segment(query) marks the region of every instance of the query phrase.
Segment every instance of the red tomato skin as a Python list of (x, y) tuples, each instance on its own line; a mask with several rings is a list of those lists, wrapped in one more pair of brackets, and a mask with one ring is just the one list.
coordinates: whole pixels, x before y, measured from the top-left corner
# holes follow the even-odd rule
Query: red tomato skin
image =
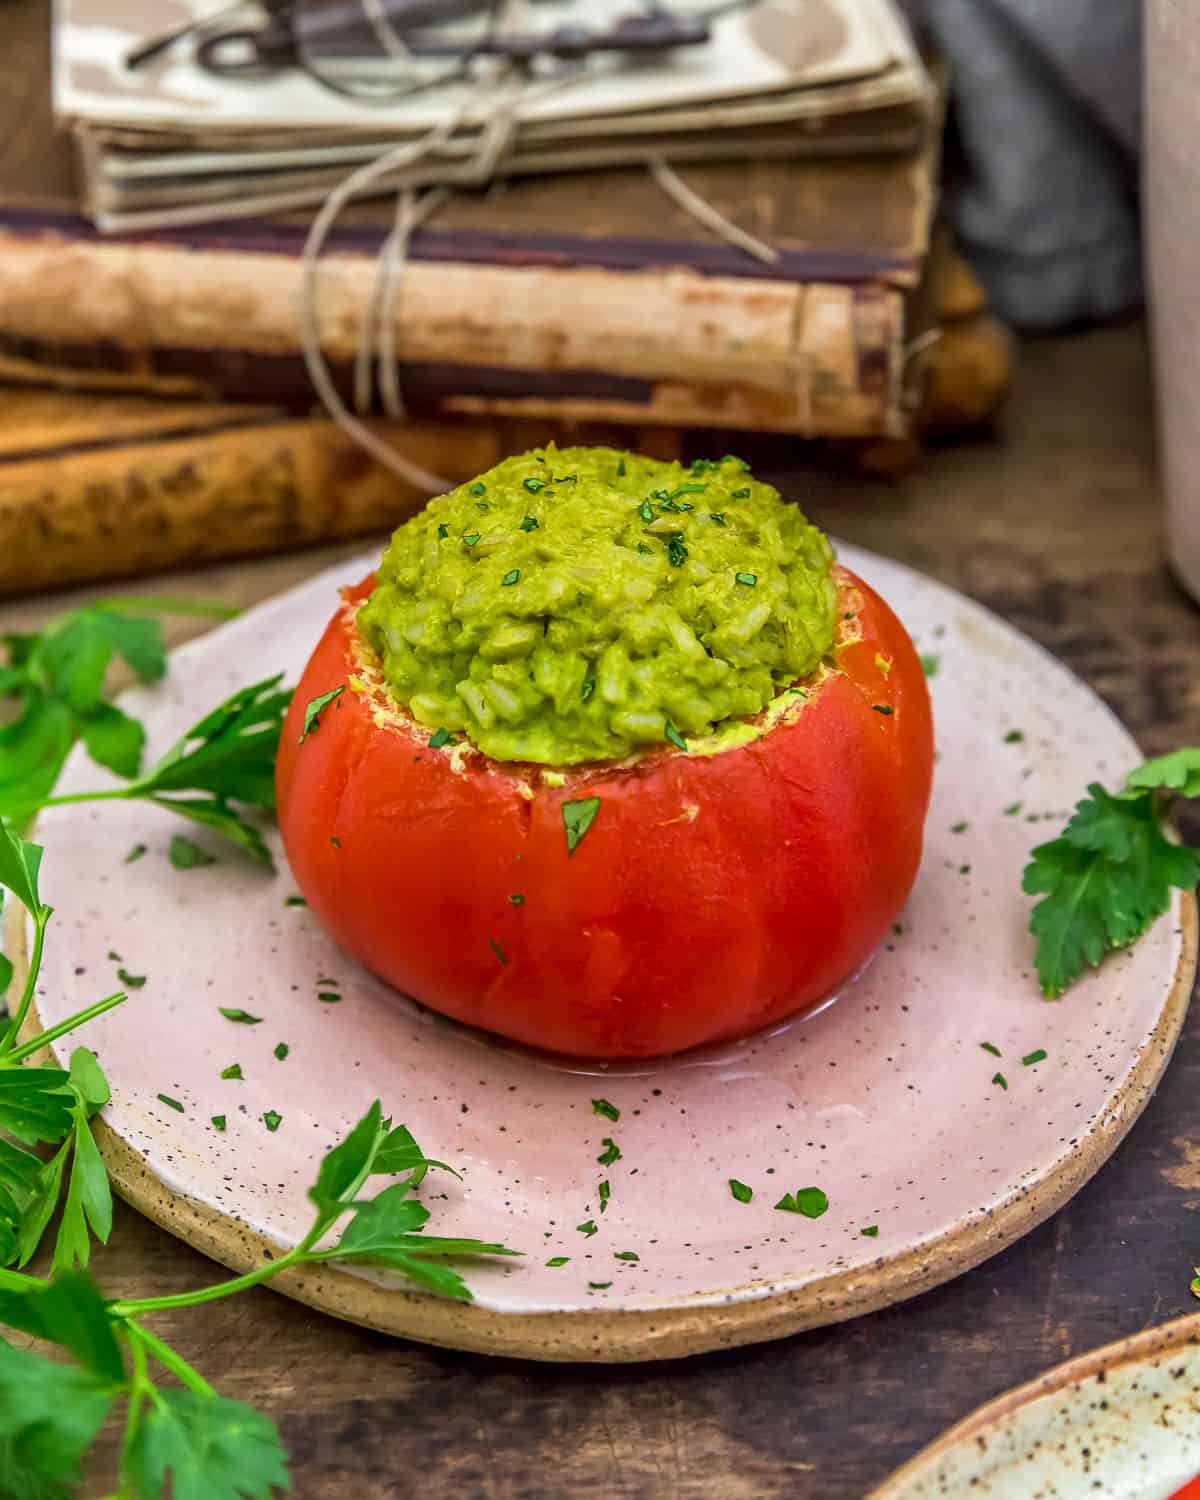
[[(370, 593), (372, 578), (350, 590), (309, 660), (285, 722), (277, 765), (278, 819), (293, 875), (315, 916), (345, 949), (387, 982), (448, 1016), (548, 1051), (598, 1058), (643, 1058), (737, 1037), (820, 1002), (851, 976), (883, 940), (916, 879), (932, 776), (932, 724), (927, 686), (912, 643), (892, 611), (869, 587), (839, 567), (839, 630), (835, 670), (821, 678), (801, 712), (751, 743), (706, 757), (663, 748), (628, 766), (596, 764), (566, 771), (563, 787), (546, 786), (539, 767), (515, 766), (468, 753), (454, 771), (449, 751), (428, 748), (429, 730), (394, 717), (377, 725), (372, 695), (349, 686), (300, 745), (304, 706), (358, 671), (352, 606)], [(567, 853), (562, 804), (599, 796), (599, 813), (574, 852)]]

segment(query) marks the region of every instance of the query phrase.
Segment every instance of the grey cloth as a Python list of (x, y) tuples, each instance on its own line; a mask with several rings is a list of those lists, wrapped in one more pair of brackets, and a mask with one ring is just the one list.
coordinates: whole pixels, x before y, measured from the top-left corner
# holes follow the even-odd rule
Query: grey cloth
[(1138, 0), (907, 0), (908, 13), (950, 63), (954, 155), (946, 203), (960, 242), (1001, 315), (1020, 327), (1045, 329), (1117, 315), (1141, 303), (1142, 283), (1137, 183), (1141, 121), (1141, 6)]

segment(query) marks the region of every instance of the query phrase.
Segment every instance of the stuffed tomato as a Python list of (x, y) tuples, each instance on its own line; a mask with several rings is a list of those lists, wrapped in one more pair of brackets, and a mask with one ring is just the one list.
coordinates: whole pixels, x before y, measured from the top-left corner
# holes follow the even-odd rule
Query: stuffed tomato
[(546, 449), (512, 459), (436, 501), (397, 531), (377, 573), (345, 593), (305, 670), (283, 730), (276, 774), (280, 827), (294, 877), (314, 914), (348, 952), (393, 985), (446, 1015), (543, 1049), (595, 1058), (645, 1057), (739, 1036), (821, 1001), (866, 961), (896, 918), (918, 870), (933, 761), (929, 699), (917, 653), (893, 612), (866, 584), (835, 564), (824, 536), (735, 458), (680, 467), (605, 449)]

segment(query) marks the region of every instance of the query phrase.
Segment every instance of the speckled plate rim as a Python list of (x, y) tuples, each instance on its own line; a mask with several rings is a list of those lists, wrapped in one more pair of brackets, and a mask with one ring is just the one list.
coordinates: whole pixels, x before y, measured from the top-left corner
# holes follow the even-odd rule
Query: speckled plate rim
[(1083, 1353), (990, 1400), (950, 1427), (891, 1474), (881, 1485), (870, 1491), (864, 1500), (907, 1500), (912, 1486), (935, 1476), (938, 1465), (959, 1447), (988, 1441), (1033, 1403), (1125, 1366), (1146, 1363), (1171, 1352), (1200, 1344), (1200, 1314), (1189, 1314)]
[[(1195, 894), (1181, 893), (1178, 911), (1182, 940), (1175, 971), (1155, 1027), (1086, 1138), (1072, 1152), (988, 1210), (970, 1215), (941, 1235), (857, 1269), (838, 1271), (791, 1289), (757, 1281), (730, 1288), (716, 1300), (666, 1299), (652, 1308), (512, 1313), (432, 1297), (326, 1266), (291, 1268), (271, 1282), (277, 1290), (311, 1307), (365, 1327), (441, 1347), (543, 1361), (621, 1363), (673, 1358), (771, 1340), (860, 1316), (910, 1298), (954, 1278), (1007, 1247), (1053, 1214), (1094, 1175), (1135, 1123), (1169, 1062), (1188, 1007), (1197, 961), (1198, 914)], [(142, 1214), (239, 1275), (258, 1267), (280, 1247), (235, 1218), (165, 1186), (133, 1147), (98, 1117), (95, 1135), (117, 1194)], [(27, 932), (22, 910), (10, 902), (5, 913), (5, 948), (20, 976), (27, 960)], [(43, 1028), (34, 1006), (25, 1031), (32, 1038)]]

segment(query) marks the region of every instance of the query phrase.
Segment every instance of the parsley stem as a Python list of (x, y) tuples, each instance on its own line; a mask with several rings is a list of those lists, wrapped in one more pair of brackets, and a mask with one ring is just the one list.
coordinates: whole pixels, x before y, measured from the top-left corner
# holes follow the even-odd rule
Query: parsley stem
[(199, 1305), (235, 1294), (259, 1284), (306, 1257), (310, 1247), (307, 1235), (305, 1240), (277, 1260), (273, 1260), (242, 1276), (189, 1292), (112, 1303), (110, 1310), (112, 1315), (126, 1320), (142, 1314)]
[(4, 1268), (0, 1268), (0, 1289), (20, 1293), (43, 1290), (46, 1284), (42, 1279)]
[(241, 608), (212, 601), (193, 600), (169, 596), (139, 596), (112, 597), (97, 601), (96, 607), (102, 610), (123, 609), (139, 612), (228, 620), (238, 617), (242, 612)]
[(211, 1397), (216, 1395), (215, 1389), (177, 1352), (128, 1316), (117, 1312), (119, 1307), (137, 1305), (117, 1303), (110, 1307), (110, 1314), (121, 1316), (126, 1330), (133, 1342), (140, 1341), (148, 1353), (173, 1374), (187, 1387), (199, 1394)]
[(123, 1329), (124, 1340), (130, 1352), (133, 1369), (130, 1384), (127, 1414), (121, 1447), (122, 1459), (130, 1453), (141, 1419), (141, 1413), (146, 1396), (152, 1392), (153, 1387), (148, 1375), (146, 1348), (139, 1329), (134, 1325), (125, 1325)]
[(125, 1002), (128, 997), (124, 991), (118, 991), (99, 1001), (86, 1009), (43, 1031), (26, 1043), (7, 1054), (0, 1055), (0, 1066), (8, 1066), (21, 1062), (28, 1056), (89, 1021)]
[(26, 980), (19, 1005), (11, 1015), (0, 1041), (0, 1058), (10, 1051), (19, 1033), (31, 1005), (41, 967), (46, 927), (51, 913), (50, 908), (42, 906), (32, 914), (35, 926), (34, 940), (28, 964)]

